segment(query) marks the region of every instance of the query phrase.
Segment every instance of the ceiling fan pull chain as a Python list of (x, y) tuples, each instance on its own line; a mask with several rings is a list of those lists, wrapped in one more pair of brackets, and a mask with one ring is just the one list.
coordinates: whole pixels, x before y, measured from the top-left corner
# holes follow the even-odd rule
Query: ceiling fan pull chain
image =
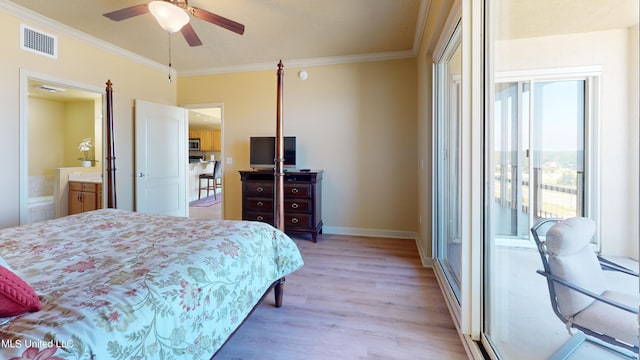
[(171, 59), (171, 34), (170, 32), (166, 32), (168, 33), (169, 45), (169, 68), (168, 79), (169, 83), (172, 83), (171, 68), (172, 68)]

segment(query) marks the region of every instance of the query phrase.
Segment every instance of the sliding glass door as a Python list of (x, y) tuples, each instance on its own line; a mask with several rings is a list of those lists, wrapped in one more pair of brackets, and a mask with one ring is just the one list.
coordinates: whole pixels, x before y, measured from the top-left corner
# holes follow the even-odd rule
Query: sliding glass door
[[(530, 228), (543, 219), (582, 216), (591, 218), (596, 224), (596, 232), (592, 239), (592, 248), (602, 255), (622, 258), (627, 266), (637, 270), (640, 204), (638, 194), (638, 120), (640, 38), (639, 3), (635, 0), (585, 2), (580, 0), (550, 1), (493, 0), (489, 1), (454, 0), (461, 9), (460, 36), (444, 29), (433, 53), (433, 105), (433, 217), (434, 269), (465, 345), (474, 358), (483, 358), (476, 344), (481, 343), (491, 359), (537, 360), (553, 358), (573, 336), (552, 309), (546, 279), (537, 272), (543, 265), (530, 234)], [(616, 359), (619, 354), (602, 347), (585, 346), (570, 354), (564, 353), (562, 359)], [(637, 280), (631, 284), (621, 282), (618, 289), (633, 294), (639, 293)]]
[[(638, 34), (638, 1), (622, 0), (614, 3), (573, 1), (540, 1), (497, 0), (484, 3), (486, 59), (483, 130), (484, 210), (483, 218), (482, 341), (494, 358), (524, 360), (553, 359), (617, 359), (621, 355), (610, 349), (589, 344), (568, 350), (573, 336), (551, 308), (550, 293), (545, 278), (536, 272), (544, 267), (529, 230), (543, 219), (581, 216), (591, 218), (597, 224), (592, 247), (603, 255), (621, 257), (637, 267), (637, 222), (631, 227), (627, 214), (638, 214), (638, 196), (629, 197), (629, 178), (637, 186), (638, 167), (628, 165), (638, 159), (636, 135), (627, 132), (637, 118), (637, 111), (628, 106), (638, 106), (638, 90), (628, 88), (629, 81), (638, 82), (637, 60), (632, 67), (626, 60), (638, 54)], [(621, 289), (637, 295), (638, 284), (636, 278), (631, 284), (621, 283)], [(585, 16), (591, 16), (592, 21), (584, 22)], [(607, 19), (596, 16), (606, 13)]]
[(529, 228), (542, 219), (581, 216), (585, 213), (584, 205), (585, 121), (585, 93), (587, 78), (573, 80), (563, 80), (499, 82), (495, 85), (493, 153), (494, 157), (493, 214), (496, 236), (504, 244), (514, 244), (531, 241)]
[(436, 205), (435, 217), (436, 259), (441, 267), (456, 298), (460, 303), (461, 265), (461, 183), (460, 179), (461, 155), (461, 71), (462, 58), (459, 29), (456, 29), (443, 53), (442, 60), (435, 64), (436, 110), (435, 139), (435, 155), (436, 173), (434, 197)]
[[(541, 266), (529, 229), (542, 219), (585, 215), (585, 179), (584, 175), (585, 153), (585, 129), (587, 125), (585, 98), (588, 78), (568, 79), (558, 75), (556, 79), (535, 80), (526, 77), (517, 81), (496, 82), (494, 88), (493, 117), (487, 124), (490, 149), (488, 158), (491, 164), (493, 179), (487, 199), (491, 206), (487, 219), (489, 227), (493, 233), (489, 239), (487, 258), (491, 259), (488, 289), (486, 332), (493, 344), (506, 358), (538, 359), (539, 353), (530, 356), (522, 353), (522, 349), (550, 354), (570, 338), (561, 323), (556, 319), (549, 304), (546, 283), (535, 271)], [(546, 338), (544, 350), (534, 348), (528, 341), (533, 338)]]

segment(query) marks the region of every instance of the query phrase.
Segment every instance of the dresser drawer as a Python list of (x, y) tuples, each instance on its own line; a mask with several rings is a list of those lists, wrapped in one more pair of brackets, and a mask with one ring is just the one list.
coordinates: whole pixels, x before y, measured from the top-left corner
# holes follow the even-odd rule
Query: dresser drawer
[(274, 186), (273, 182), (248, 182), (244, 185), (247, 193), (246, 195), (250, 197), (262, 197), (267, 196), (265, 197), (273, 196), (274, 192)]
[(285, 229), (303, 228), (306, 229), (312, 227), (312, 218), (311, 214), (293, 213), (285, 213)]
[(74, 191), (96, 192), (100, 191), (101, 184), (94, 183), (74, 182), (69, 182), (69, 190)]
[[(317, 235), (322, 233), (321, 184), (322, 170), (316, 171), (288, 171), (284, 173), (283, 188), (284, 201), (282, 205), (284, 214), (282, 220), (285, 231), (310, 233), (313, 241), (316, 242)], [(275, 216), (275, 207), (276, 203), (275, 196), (276, 189), (275, 181), (278, 177), (271, 171), (260, 171), (251, 170), (247, 171), (240, 171), (240, 176), (242, 183), (242, 220), (263, 221), (277, 227)]]
[(310, 184), (290, 183), (284, 183), (284, 192), (285, 198), (310, 198), (312, 194), (311, 186)]
[(267, 212), (273, 212), (274, 203), (272, 198), (261, 198), (253, 199), (255, 198), (245, 199), (244, 205), (248, 211)]
[(287, 198), (284, 202), (285, 212), (289, 212), (306, 213), (312, 213), (312, 206), (311, 199), (307, 199), (301, 198), (302, 199), (292, 198)]
[(248, 212), (247, 211), (246, 216), (243, 220), (256, 221), (264, 222), (266, 223), (273, 224), (274, 222), (274, 218), (272, 213), (249, 212)]

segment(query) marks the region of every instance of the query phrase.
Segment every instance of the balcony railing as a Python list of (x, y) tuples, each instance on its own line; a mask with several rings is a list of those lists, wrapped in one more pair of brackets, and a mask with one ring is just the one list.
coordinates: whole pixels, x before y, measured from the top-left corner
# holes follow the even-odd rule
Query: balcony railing
[[(544, 183), (545, 172), (549, 173), (550, 169), (534, 168), (533, 187), (533, 209), (535, 218), (564, 218), (574, 216), (582, 216), (584, 199), (584, 173), (580, 171), (574, 171), (575, 177), (575, 185), (571, 186)], [(527, 174), (523, 174), (522, 181), (514, 185), (513, 178), (517, 178), (516, 169), (506, 170), (502, 166), (498, 174), (504, 174), (494, 176), (495, 186), (495, 201), (501, 206), (508, 207), (516, 213), (520, 211), (526, 214), (530, 212), (529, 190), (530, 182)]]

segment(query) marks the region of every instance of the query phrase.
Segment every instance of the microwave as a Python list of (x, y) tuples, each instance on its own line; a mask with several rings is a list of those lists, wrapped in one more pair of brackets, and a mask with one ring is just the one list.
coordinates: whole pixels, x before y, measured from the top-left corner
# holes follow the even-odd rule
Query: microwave
[(198, 138), (189, 138), (188, 143), (188, 149), (190, 150), (194, 150), (199, 151), (200, 149), (200, 139)]

